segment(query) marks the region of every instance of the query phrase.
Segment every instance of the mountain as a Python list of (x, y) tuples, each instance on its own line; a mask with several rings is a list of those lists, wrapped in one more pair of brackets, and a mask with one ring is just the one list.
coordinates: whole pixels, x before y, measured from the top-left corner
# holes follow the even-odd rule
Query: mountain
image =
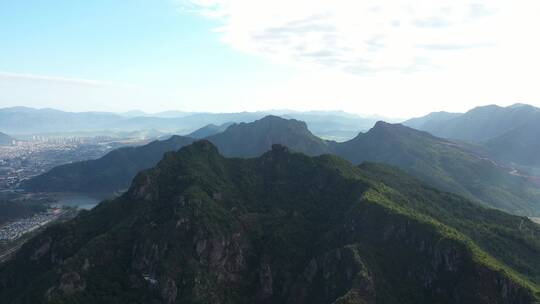
[[(304, 122), (272, 116), (268, 116), (255, 122), (230, 125), (224, 132), (207, 137), (219, 150), (224, 156), (239, 157), (256, 157), (271, 149), (272, 144), (280, 144), (288, 147), (292, 150), (310, 155), (317, 155), (332, 153), (340, 156), (357, 165), (365, 161), (386, 163), (400, 167), (410, 174), (437, 188), (459, 194), (492, 207), (516, 214), (534, 216), (540, 215), (540, 190), (535, 182), (523, 177), (510, 173), (514, 169), (500, 166), (492, 161), (469, 151), (467, 146), (463, 146), (402, 125), (379, 122), (367, 133), (361, 133), (354, 139), (341, 143), (322, 140), (311, 133)], [(150, 167), (158, 161), (164, 152), (175, 150), (192, 141), (188, 139), (174, 145), (158, 142), (149, 145), (156, 148), (138, 147), (130, 149), (130, 157), (116, 157), (106, 156), (100, 160), (72, 164), (56, 168), (23, 184), (23, 188), (33, 191), (46, 191), (111, 192), (127, 188), (129, 182), (139, 170)]]
[(485, 145), (490, 156), (500, 160), (525, 166), (540, 167), (540, 137), (537, 135), (540, 130), (540, 119), (528, 122), (486, 142)]
[(11, 134), (51, 133), (57, 132), (76, 131), (83, 131), (104, 129), (112, 123), (124, 119), (119, 115), (110, 113), (96, 112), (85, 112), (79, 113), (67, 112), (51, 109), (37, 109), (22, 107), (13, 107), (11, 108), (4, 108), (0, 109), (0, 129)]
[(230, 113), (205, 113), (170, 111), (150, 114), (139, 111), (132, 111), (121, 113), (91, 112), (67, 112), (51, 109), (37, 109), (22, 107), (15, 107), (11, 108), (0, 108), (0, 129), (10, 134), (29, 134), (91, 132), (101, 133), (105, 132), (124, 132), (154, 130), (167, 133), (186, 134), (210, 124), (219, 125), (230, 123), (252, 122), (277, 112), (281, 116), (305, 121), (314, 133), (325, 138), (343, 141), (351, 138), (359, 132), (371, 128), (376, 121), (375, 118), (362, 116), (336, 111), (324, 111), (298, 112), (289, 110), (275, 111), (246, 112)]
[[(418, 129), (423, 130), (440, 137), (463, 140), (480, 142), (484, 142), (502, 135), (512, 130), (534, 122), (540, 121), (540, 109), (534, 107), (529, 105), (520, 104), (516, 104), (508, 107), (501, 107), (493, 105), (474, 108), (466, 113), (460, 115), (456, 114), (452, 118), (447, 115), (438, 115), (431, 114), (423, 118), (406, 121), (404, 124)], [(417, 122), (425, 120), (423, 124)]]
[(4, 133), (0, 132), (0, 145), (11, 145), (14, 139), (10, 136)]
[(309, 131), (305, 122), (292, 119), (286, 119), (276, 116), (270, 115), (251, 123), (243, 123), (231, 125), (224, 132), (205, 138), (217, 146), (222, 155), (238, 157), (252, 157), (259, 156), (270, 149), (273, 144), (282, 144), (296, 151), (302, 152), (309, 155), (318, 155), (330, 152), (330, 144), (314, 135)]
[(189, 137), (197, 139), (202, 139), (207, 137), (213, 135), (220, 133), (226, 130), (229, 126), (233, 124), (234, 123), (227, 123), (220, 125), (210, 124), (198, 129), (191, 133), (186, 136)]
[(373, 117), (367, 117), (341, 112), (325, 112), (314, 111), (310, 112), (302, 112), (284, 113), (278, 116), (285, 118), (290, 118), (305, 121), (312, 132), (318, 136), (328, 140), (345, 141), (350, 139), (357, 135), (359, 132), (368, 130), (373, 127), (376, 122), (381, 119)]
[(459, 194), (478, 201), (488, 206), (504, 210), (515, 214), (526, 215), (533, 215), (540, 214), (540, 188), (526, 178), (511, 174), (512, 169), (503, 167), (488, 159), (470, 152), (462, 146), (453, 142), (433, 136), (426, 132), (420, 131), (398, 124), (391, 124), (380, 122), (368, 132), (360, 134), (355, 138), (336, 147), (335, 153), (355, 164), (359, 164), (365, 161), (386, 163), (400, 167), (410, 174), (437, 188)]
[(540, 301), (540, 227), (527, 219), (483, 208), (461, 197), (427, 187), (395, 169), (378, 165), (366, 164), (358, 168), (335, 156), (310, 157), (290, 152), (282, 146), (275, 146), (261, 157), (250, 159), (225, 159), (209, 141), (199, 141), (176, 152), (167, 153), (157, 166), (138, 175), (127, 193), (114, 200), (103, 202), (91, 211), (82, 213), (73, 220), (50, 227), (24, 245), (12, 260), (0, 265), (0, 302), (5, 303), (279, 303), (291, 304), (416, 303), (536, 303)]
[[(540, 140), (537, 135), (540, 125), (540, 109), (529, 105), (521, 104), (516, 104), (508, 107), (489, 106), (476, 108), (464, 114), (442, 115), (434, 112), (426, 117), (408, 120), (405, 124), (414, 128), (427, 131), (437, 136), (454, 139), (472, 141), (481, 143), (477, 150), (498, 161), (515, 166), (524, 171), (531, 171), (530, 167), (540, 168)], [(538, 169), (532, 169), (532, 171), (538, 173)]]
[[(99, 159), (73, 163), (56, 167), (46, 173), (30, 179), (22, 184), (22, 188), (31, 191), (56, 192), (89, 192), (110, 193), (128, 188), (130, 182), (139, 171), (154, 166), (161, 158), (165, 152), (174, 151), (194, 141), (191, 137), (174, 136), (166, 141), (156, 141), (144, 146), (136, 147), (121, 148), (113, 151)], [(268, 116), (264, 118), (251, 123), (244, 123), (231, 125), (223, 132), (206, 138), (216, 145), (223, 154), (239, 157), (248, 157), (259, 156), (270, 149), (272, 145), (277, 143), (289, 146), (293, 149), (311, 155), (316, 155), (330, 152), (328, 143), (311, 134), (304, 122), (293, 120), (288, 120), (274, 116)]]
[(162, 157), (164, 153), (176, 150), (193, 142), (194, 139), (178, 136), (174, 136), (164, 141), (155, 141), (143, 146), (137, 147), (125, 147), (114, 150), (99, 159), (76, 162), (59, 166), (41, 175), (30, 179), (23, 183), (22, 187), (30, 191), (51, 192), (85, 192), (110, 193), (128, 188), (131, 181), (136, 174), (140, 171), (155, 166)]
[(68, 112), (52, 109), (37, 109), (22, 107), (0, 108), (0, 129), (11, 134), (35, 134), (52, 133), (78, 132), (102, 131), (106, 130), (113, 131), (126, 131), (155, 130), (163, 132), (190, 132), (211, 123), (220, 124), (231, 122), (237, 122), (252, 121), (264, 117), (263, 113), (251, 113), (247, 112), (237, 113), (195, 113), (165, 112), (152, 115), (137, 111), (133, 111), (119, 114), (102, 112)]
[(421, 130), (431, 129), (442, 123), (458, 117), (464, 114), (460, 113), (455, 113), (440, 111), (442, 112), (433, 112), (427, 115), (422, 117), (410, 119), (403, 123), (410, 127)]

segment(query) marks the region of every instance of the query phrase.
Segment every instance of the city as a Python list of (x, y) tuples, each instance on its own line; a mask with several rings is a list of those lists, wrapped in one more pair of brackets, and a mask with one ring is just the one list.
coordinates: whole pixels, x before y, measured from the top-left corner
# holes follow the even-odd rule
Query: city
[(150, 140), (146, 138), (129, 138), (121, 139), (113, 137), (104, 136), (88, 137), (55, 137), (33, 136), (28, 140), (23, 141), (21, 140), (14, 141), (12, 145), (0, 145), (0, 190), (12, 190), (17, 189), (22, 181), (29, 178), (40, 174), (56, 166), (72, 162), (98, 158), (112, 150), (124, 146), (142, 145), (146, 143)]
[[(45, 227), (57, 221), (72, 218), (82, 209), (93, 206), (86, 203), (80, 206), (76, 203), (71, 203), (74, 199), (65, 194), (39, 193), (28, 193), (19, 187), (22, 181), (45, 172), (58, 165), (79, 161), (98, 158), (112, 150), (120, 147), (145, 144), (152, 139), (143, 137), (123, 138), (108, 136), (78, 137), (50, 136), (28, 136), (22, 140), (15, 140), (7, 145), (0, 145), (0, 202), (4, 207), (4, 222), (0, 221), (0, 262), (11, 257), (27, 239)], [(31, 208), (23, 215), (12, 211), (17, 208), (25, 208), (20, 206), (41, 206), (37, 208)]]
[(51, 208), (44, 212), (36, 214), (29, 218), (18, 219), (17, 221), (9, 222), (0, 227), (0, 243), (4, 243), (8, 242), (13, 241), (21, 237), (25, 234), (29, 233), (54, 221), (58, 219), (67, 213), (69, 209), (64, 208), (60, 206), (56, 206)]

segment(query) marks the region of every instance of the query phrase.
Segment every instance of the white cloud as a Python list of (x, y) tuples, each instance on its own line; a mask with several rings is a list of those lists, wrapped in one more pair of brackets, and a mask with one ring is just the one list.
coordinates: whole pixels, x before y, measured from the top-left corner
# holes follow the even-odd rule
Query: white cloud
[[(271, 108), (289, 108), (301, 110), (344, 110), (352, 112), (403, 117), (441, 110), (463, 111), (478, 105), (494, 103), (502, 105), (523, 102), (540, 106), (540, 92), (537, 79), (540, 68), (540, 39), (537, 32), (540, 27), (540, 0), (378, 0), (264, 0), (170, 0), (182, 3), (183, 9), (217, 20), (222, 24), (216, 29), (224, 43), (242, 52), (256, 55), (287, 66), (277, 77), (256, 77), (257, 73), (243, 74), (242, 70), (225, 71), (235, 76), (226, 82), (188, 82), (178, 81), (178, 85), (160, 85), (159, 80), (168, 84), (175, 81), (165, 76), (154, 83), (137, 82), (140, 86), (132, 88), (128, 85), (91, 80), (0, 72), (0, 106), (16, 105), (53, 106), (71, 110), (115, 110), (122, 111), (138, 108), (149, 112), (171, 109), (206, 111), (227, 111), (260, 110)], [(205, 73), (214, 73), (211, 66)], [(262, 66), (260, 73), (267, 71)]]
[(240, 51), (299, 67), (305, 72), (280, 84), (271, 84), (262, 92), (243, 92), (245, 106), (259, 107), (269, 105), (280, 107), (289, 105), (302, 109), (342, 109), (355, 112), (376, 113), (402, 117), (421, 114), (436, 110), (464, 111), (477, 105), (495, 103), (506, 105), (518, 102), (526, 102), (540, 106), (540, 94), (536, 81), (540, 65), (540, 39), (537, 32), (540, 27), (540, 1), (534, 0), (378, 0), (266, 0), (182, 0), (191, 4), (190, 8), (206, 17), (218, 20), (223, 24), (215, 29), (221, 36), (223, 42)]
[(527, 18), (540, 28), (537, 16), (540, 11), (540, 3), (534, 0), (505, 1), (501, 0), (385, 0), (381, 1), (367, 0), (334, 0), (330, 1), (296, 0), (190, 0), (191, 4), (204, 16), (221, 20), (224, 25), (215, 30), (221, 31), (224, 41), (239, 50), (269, 57), (279, 61), (337, 69), (357, 74), (368, 74), (383, 71), (411, 72), (431, 68), (444, 67), (450, 52), (472, 52), (480, 48), (484, 52), (493, 52), (507, 44), (529, 45), (534, 37), (516, 38), (523, 34), (535, 31), (522, 18)]

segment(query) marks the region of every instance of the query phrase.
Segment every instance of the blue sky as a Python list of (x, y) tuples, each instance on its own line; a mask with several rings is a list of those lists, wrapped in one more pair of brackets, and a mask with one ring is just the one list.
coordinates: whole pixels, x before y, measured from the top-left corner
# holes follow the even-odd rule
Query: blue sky
[(184, 11), (171, 0), (130, 0), (56, 1), (0, 1), (0, 39), (5, 42), (0, 49), (0, 70), (24, 74), (47, 75), (69, 78), (93, 79), (109, 82), (152, 85), (176, 85), (180, 83), (196, 87), (205, 86), (209, 82), (216, 85), (238, 75), (248, 75), (242, 80), (248, 80), (254, 77), (279, 77), (280, 70), (260, 59), (238, 53), (219, 41), (218, 35), (212, 31), (218, 22)]
[(518, 0), (510, 6), (501, 1), (443, 0), (434, 5), (432, 1), (350, 1), (338, 0), (329, 2), (240, 0), (125, 0), (62, 1), (19, 0), (0, 2), (0, 106), (16, 106), (51, 107), (75, 111), (95, 110), (120, 111), (139, 109), (152, 112), (166, 110), (221, 111), (261, 110), (273, 108), (289, 108), (299, 110), (345, 110), (351, 112), (392, 116), (413, 116), (436, 110), (462, 111), (477, 105), (497, 103), (502, 105), (523, 102), (540, 105), (539, 95), (532, 77), (540, 66), (536, 55), (539, 49), (535, 31), (539, 9), (536, 1)]

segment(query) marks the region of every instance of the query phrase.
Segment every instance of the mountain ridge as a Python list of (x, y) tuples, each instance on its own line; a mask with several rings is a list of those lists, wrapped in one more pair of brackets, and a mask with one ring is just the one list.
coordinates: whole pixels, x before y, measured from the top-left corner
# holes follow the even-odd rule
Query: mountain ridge
[(453, 117), (438, 117), (433, 113), (426, 116), (405, 121), (404, 124), (430, 133), (437, 136), (447, 138), (478, 142), (484, 142), (502, 135), (509, 131), (532, 121), (536, 121), (540, 120), (540, 109), (529, 105), (521, 104), (516, 104), (506, 107), (502, 107), (495, 105), (480, 106), (472, 109), (465, 113), (457, 114)]
[[(359, 134), (351, 140), (340, 143), (322, 140), (311, 133), (305, 123), (295, 120), (288, 120), (275, 116), (270, 116), (251, 123), (232, 124), (223, 132), (206, 138), (217, 146), (223, 155), (231, 157), (256, 157), (271, 149), (272, 145), (279, 144), (287, 146), (292, 150), (314, 156), (324, 154), (336, 154), (355, 164), (359, 164), (365, 161), (384, 163), (397, 166), (427, 183), (440, 189), (456, 193), (478, 201), (482, 204), (517, 214), (534, 216), (540, 214), (540, 189), (528, 179), (511, 173), (511, 169), (503, 167), (470, 151), (465, 147), (451, 141), (436, 137), (426, 132), (413, 129), (402, 125), (379, 122), (368, 132)], [(38, 181), (32, 180), (22, 186), (28, 190), (45, 189), (49, 188), (47, 180), (54, 176), (67, 190), (74, 190), (67, 187), (74, 182), (68, 171), (61, 175), (49, 174), (47, 178), (42, 178)], [(135, 175), (137, 170), (133, 169), (122, 178), (124, 187)], [(153, 158), (154, 163), (145, 165), (149, 167), (157, 163), (159, 156)], [(167, 148), (162, 148), (159, 153), (164, 153)], [(118, 161), (115, 166), (123, 166)]]
[[(309, 157), (278, 145), (256, 159), (224, 158), (212, 143), (203, 139), (174, 152), (167, 152), (156, 167), (139, 173), (126, 194), (112, 201), (106, 201), (70, 222), (52, 227), (25, 245), (12, 261), (0, 266), (0, 300), (18, 303), (35, 301), (93, 303), (97, 300), (121, 303), (289, 303), (293, 304), (354, 303), (533, 303), (538, 301), (539, 268), (533, 267), (540, 262), (539, 226), (525, 219), (482, 208), (458, 196), (442, 193), (401, 175), (389, 167), (379, 168), (357, 168), (339, 157), (328, 155)], [(450, 220), (446, 212), (462, 212), (469, 217), (455, 218), (464, 222), (439, 222), (438, 215)], [(396, 185), (389, 177), (400, 176), (396, 184), (405, 182), (406, 187)], [(512, 251), (505, 250), (508, 241), (516, 243)], [(469, 208), (481, 208), (481, 212), (469, 212)], [(468, 232), (467, 227), (475, 228), (476, 233)]]

